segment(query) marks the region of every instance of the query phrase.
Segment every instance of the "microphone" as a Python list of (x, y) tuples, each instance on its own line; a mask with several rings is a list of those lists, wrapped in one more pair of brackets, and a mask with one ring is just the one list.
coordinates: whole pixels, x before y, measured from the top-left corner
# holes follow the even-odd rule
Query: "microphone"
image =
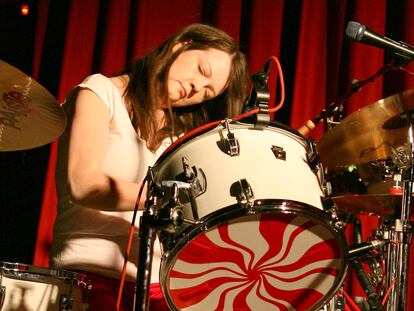
[(346, 35), (351, 39), (363, 43), (375, 46), (386, 50), (407, 60), (414, 60), (414, 47), (406, 43), (400, 41), (400, 42), (395, 41), (384, 36), (380, 35), (369, 29), (366, 26), (354, 21), (350, 21), (347, 26), (346, 31)]

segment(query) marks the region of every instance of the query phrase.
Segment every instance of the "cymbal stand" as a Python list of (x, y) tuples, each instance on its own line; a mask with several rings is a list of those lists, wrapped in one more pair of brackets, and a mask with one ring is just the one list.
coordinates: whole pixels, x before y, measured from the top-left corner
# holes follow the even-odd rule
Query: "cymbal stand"
[(410, 222), (410, 209), (412, 197), (413, 185), (413, 161), (414, 157), (413, 126), (410, 115), (408, 114), (409, 127), (408, 128), (408, 137), (410, 149), (410, 160), (407, 179), (402, 181), (403, 191), (400, 218), (396, 218), (394, 226), (389, 232), (391, 241), (388, 252), (387, 279), (387, 287), (391, 289), (387, 301), (386, 310), (406, 310), (409, 269), (409, 264), (410, 250), (412, 239), (412, 225)]

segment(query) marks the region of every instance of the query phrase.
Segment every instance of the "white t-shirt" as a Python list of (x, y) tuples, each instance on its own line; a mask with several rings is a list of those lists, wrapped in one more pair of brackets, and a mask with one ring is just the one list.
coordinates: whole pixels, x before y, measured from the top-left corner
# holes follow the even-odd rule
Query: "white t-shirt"
[[(69, 126), (59, 140), (58, 155), (56, 170), (56, 183), (58, 195), (58, 212), (54, 227), (54, 235), (50, 257), (50, 265), (57, 269), (85, 270), (116, 278), (120, 277), (124, 261), (124, 255), (129, 234), (133, 212), (111, 212), (101, 211), (83, 206), (78, 206), (70, 201), (67, 180), (67, 153), (70, 129)], [(145, 141), (141, 140), (132, 125), (121, 95), (118, 89), (110, 79), (100, 74), (88, 76), (78, 87), (88, 88), (97, 94), (110, 111), (111, 121), (108, 125), (110, 131), (106, 153), (102, 169), (111, 176), (130, 182), (140, 183), (144, 180), (149, 166), (153, 165), (158, 157), (169, 146), (169, 140), (165, 141), (155, 154), (147, 149)], [(135, 233), (128, 264), (126, 276), (128, 280), (134, 281), (137, 275), (138, 249), (137, 241), (139, 218), (138, 216), (135, 223)], [(154, 246), (154, 252), (152, 266), (152, 283), (158, 282), (161, 253), (159, 244), (157, 239)], [(68, 97), (65, 104), (66, 114), (70, 126), (73, 115), (77, 88)], [(141, 201), (145, 201), (145, 190)]]

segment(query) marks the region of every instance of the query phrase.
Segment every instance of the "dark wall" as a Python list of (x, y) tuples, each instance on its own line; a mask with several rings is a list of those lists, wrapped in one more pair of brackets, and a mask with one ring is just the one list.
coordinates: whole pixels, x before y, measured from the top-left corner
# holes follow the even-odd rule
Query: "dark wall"
[[(29, 150), (4, 152), (0, 150), (0, 261), (28, 263), (32, 264), (38, 221), (42, 199), (45, 176), (48, 161), (49, 145)], [(20, 1), (0, 1), (0, 59), (6, 62), (31, 76), (32, 61), (36, 16), (36, 1), (24, 1), (29, 4), (30, 12), (28, 16), (20, 15)], [(0, 91), (2, 91), (3, 83), (10, 82), (7, 72), (0, 72)]]

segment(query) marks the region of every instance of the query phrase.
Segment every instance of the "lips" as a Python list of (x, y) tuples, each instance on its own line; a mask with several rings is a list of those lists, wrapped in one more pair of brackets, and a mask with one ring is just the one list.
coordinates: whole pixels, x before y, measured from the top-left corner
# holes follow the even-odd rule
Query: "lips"
[(186, 97), (187, 93), (187, 92), (183, 85), (179, 82), (180, 86), (181, 86), (180, 91), (180, 98), (182, 98)]

